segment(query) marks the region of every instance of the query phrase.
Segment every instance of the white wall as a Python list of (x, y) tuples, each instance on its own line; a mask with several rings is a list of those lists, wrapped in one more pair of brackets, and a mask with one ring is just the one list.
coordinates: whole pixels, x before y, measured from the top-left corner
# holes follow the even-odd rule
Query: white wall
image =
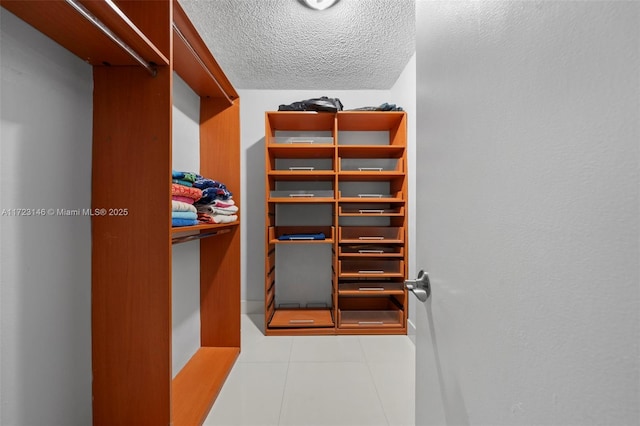
[(277, 111), (279, 105), (324, 96), (340, 99), (345, 109), (349, 109), (367, 106), (377, 106), (385, 102), (394, 103), (404, 108), (402, 101), (412, 103), (410, 92), (412, 84), (411, 69), (416, 67), (410, 63), (402, 78), (403, 83), (391, 90), (374, 91), (370, 90), (293, 91), (273, 90), (239, 90), (241, 101), (241, 113), (242, 175), (243, 189), (242, 194), (243, 218), (241, 222), (243, 239), (242, 244), (242, 290), (241, 297), (244, 304), (243, 309), (249, 313), (263, 311), (264, 289), (264, 261), (265, 155), (264, 136), (266, 111)]
[[(433, 287), (431, 327), (433, 354), (442, 367), (430, 374), (439, 379), (445, 414), (449, 424), (498, 425), (636, 425), (640, 423), (639, 175), (640, 107), (640, 2), (515, 2), (417, 1), (417, 48), (419, 160), (426, 166), (417, 183), (426, 203), (419, 207), (426, 234), (418, 259), (430, 268)], [(417, 403), (423, 418), (429, 417), (429, 403)]]
[[(10, 426), (83, 426), (91, 423), (91, 322), (90, 311), (91, 277), (91, 233), (89, 217), (47, 215), (34, 217), (10, 216), (6, 211), (0, 218), (0, 293), (1, 297), (0, 424)], [(91, 67), (5, 10), (0, 8), (0, 99), (0, 209), (74, 209), (89, 208), (91, 203), (92, 79)]]

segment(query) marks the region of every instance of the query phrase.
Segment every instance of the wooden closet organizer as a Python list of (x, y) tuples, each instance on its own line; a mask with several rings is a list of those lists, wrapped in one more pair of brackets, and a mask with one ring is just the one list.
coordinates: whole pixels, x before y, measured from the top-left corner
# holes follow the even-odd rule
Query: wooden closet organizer
[[(106, 209), (105, 215), (92, 216), (92, 319), (93, 423), (97, 425), (195, 425), (203, 422), (240, 351), (240, 223), (171, 228), (172, 86), (174, 70), (200, 97), (200, 173), (225, 183), (233, 192), (236, 200), (240, 200), (240, 147), (238, 95), (176, 0), (72, 0), (12, 1), (2, 0), (2, 6), (92, 65), (94, 74), (92, 176), (92, 209)], [(200, 281), (201, 347), (175, 377), (172, 371), (172, 340), (171, 261), (172, 243), (200, 239)], [(118, 215), (116, 209), (127, 209), (127, 215)], [(130, 47), (134, 54), (127, 52), (123, 45)]]
[[(266, 112), (266, 199), (265, 328), (267, 335), (334, 334), (406, 334), (408, 300), (404, 282), (407, 275), (407, 237), (406, 112), (346, 111), (336, 113), (296, 112)], [(331, 252), (326, 256), (313, 254), (301, 265), (287, 265), (287, 257), (295, 257), (294, 263), (300, 261), (304, 252), (320, 246)], [(327, 275), (307, 272), (325, 259)]]

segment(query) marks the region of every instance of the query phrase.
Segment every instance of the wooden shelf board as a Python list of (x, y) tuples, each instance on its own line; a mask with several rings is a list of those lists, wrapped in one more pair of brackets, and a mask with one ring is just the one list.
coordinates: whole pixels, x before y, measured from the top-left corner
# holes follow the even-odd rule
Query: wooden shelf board
[(318, 240), (283, 240), (273, 239), (269, 241), (269, 244), (332, 244), (336, 241), (332, 239)]
[(350, 279), (357, 278), (397, 278), (404, 277), (404, 272), (395, 272), (373, 273), (362, 273), (355, 271), (357, 272), (343, 272), (339, 274), (339, 278), (352, 278)]
[[(64, 1), (58, 0), (24, 1), (12, 1), (2, 0), (2, 6), (85, 61), (93, 65), (102, 65), (106, 63), (113, 66), (125, 66), (140, 65), (133, 58), (90, 22)], [(168, 65), (169, 61), (144, 35), (140, 30), (124, 19), (113, 9), (104, 2), (83, 2), (84, 6), (99, 19), (109, 26), (114, 33), (148, 62), (153, 62), (159, 65)]]
[(282, 308), (277, 308), (268, 325), (269, 328), (301, 328), (334, 327), (334, 323), (331, 308), (319, 308), (315, 309), (309, 308), (290, 309)]
[(344, 158), (400, 158), (404, 155), (405, 146), (401, 145), (338, 145), (338, 156)]
[(318, 327), (310, 328), (277, 328), (267, 327), (265, 333), (268, 336), (300, 336), (323, 335), (336, 335), (336, 327), (328, 327), (322, 328)]
[(352, 253), (345, 253), (343, 252), (339, 254), (339, 258), (403, 258), (405, 254), (401, 253), (356, 253), (358, 252)]
[(371, 291), (363, 290), (339, 290), (339, 295), (347, 297), (354, 297), (377, 296), (400, 295), (404, 294), (402, 290), (389, 290), (377, 291), (369, 290)]
[(385, 245), (394, 244), (404, 244), (404, 241), (399, 239), (371, 239), (369, 240), (365, 239), (363, 240), (355, 238), (354, 239), (342, 238), (339, 242), (342, 244), (375, 244), (379, 245), (381, 244)]
[(172, 381), (172, 417), (174, 426), (202, 424), (210, 410), (240, 352), (240, 347), (223, 348), (219, 347), (201, 347)]
[(335, 151), (335, 146), (327, 144), (285, 144), (282, 143), (278, 144), (269, 144), (267, 148), (270, 155), (277, 158), (333, 158)]
[(221, 224), (203, 224), (191, 226), (177, 227), (171, 227), (171, 235), (173, 244), (187, 241), (199, 238), (213, 237), (222, 233), (228, 232), (233, 228), (239, 226), (239, 221), (234, 221), (236, 222)]
[(405, 179), (405, 172), (400, 172), (384, 171), (380, 172), (374, 171), (375, 172), (367, 171), (340, 171), (338, 174), (338, 179), (341, 181), (388, 181), (398, 179)]
[(405, 215), (402, 213), (340, 213), (339, 216), (342, 217), (401, 217)]
[(336, 201), (336, 198), (306, 197), (289, 197), (285, 198), (281, 197), (277, 198), (271, 196), (267, 201), (270, 203), (332, 203)]
[(296, 171), (280, 170), (268, 172), (268, 177), (277, 181), (332, 181), (335, 176), (335, 172), (331, 170)]
[(337, 327), (335, 334), (338, 335), (407, 335), (407, 328), (402, 326), (402, 327), (375, 327), (370, 328), (362, 326), (357, 327)]
[(337, 200), (342, 203), (404, 203), (405, 200), (397, 198), (377, 198), (355, 197), (341, 197)]

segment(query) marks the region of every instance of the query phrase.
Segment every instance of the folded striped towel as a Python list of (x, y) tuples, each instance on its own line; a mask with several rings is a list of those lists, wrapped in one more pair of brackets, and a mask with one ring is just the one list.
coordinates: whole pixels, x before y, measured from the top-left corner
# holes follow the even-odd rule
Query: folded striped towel
[(203, 213), (208, 214), (213, 216), (216, 215), (232, 215), (238, 212), (238, 207), (234, 205), (230, 205), (229, 207), (222, 208), (215, 205), (205, 205), (197, 207), (197, 211)]
[(197, 211), (194, 205), (184, 202), (172, 200), (172, 211), (180, 211), (197, 213)]

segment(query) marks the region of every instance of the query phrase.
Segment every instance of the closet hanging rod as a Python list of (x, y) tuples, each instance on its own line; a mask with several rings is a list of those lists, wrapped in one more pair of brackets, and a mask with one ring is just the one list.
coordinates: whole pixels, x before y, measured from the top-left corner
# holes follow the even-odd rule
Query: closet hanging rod
[[(157, 69), (153, 66), (144, 60), (145, 59), (129, 46), (122, 40), (101, 21), (90, 12), (77, 0), (64, 0), (86, 19), (102, 32), (109, 38), (126, 52), (137, 62), (141, 65), (154, 77), (157, 75)], [(118, 8), (110, 1), (108, 1), (112, 8)]]
[(207, 233), (178, 237), (172, 238), (172, 244), (187, 242), (193, 240), (197, 240), (222, 234), (228, 233), (231, 231), (228, 229), (222, 229)]
[(233, 103), (231, 98), (225, 91), (214, 75), (213, 75), (200, 56), (192, 46), (184, 35), (174, 21), (172, 24), (173, 29), (183, 42), (184, 44), (202, 68), (215, 83), (228, 102)]

